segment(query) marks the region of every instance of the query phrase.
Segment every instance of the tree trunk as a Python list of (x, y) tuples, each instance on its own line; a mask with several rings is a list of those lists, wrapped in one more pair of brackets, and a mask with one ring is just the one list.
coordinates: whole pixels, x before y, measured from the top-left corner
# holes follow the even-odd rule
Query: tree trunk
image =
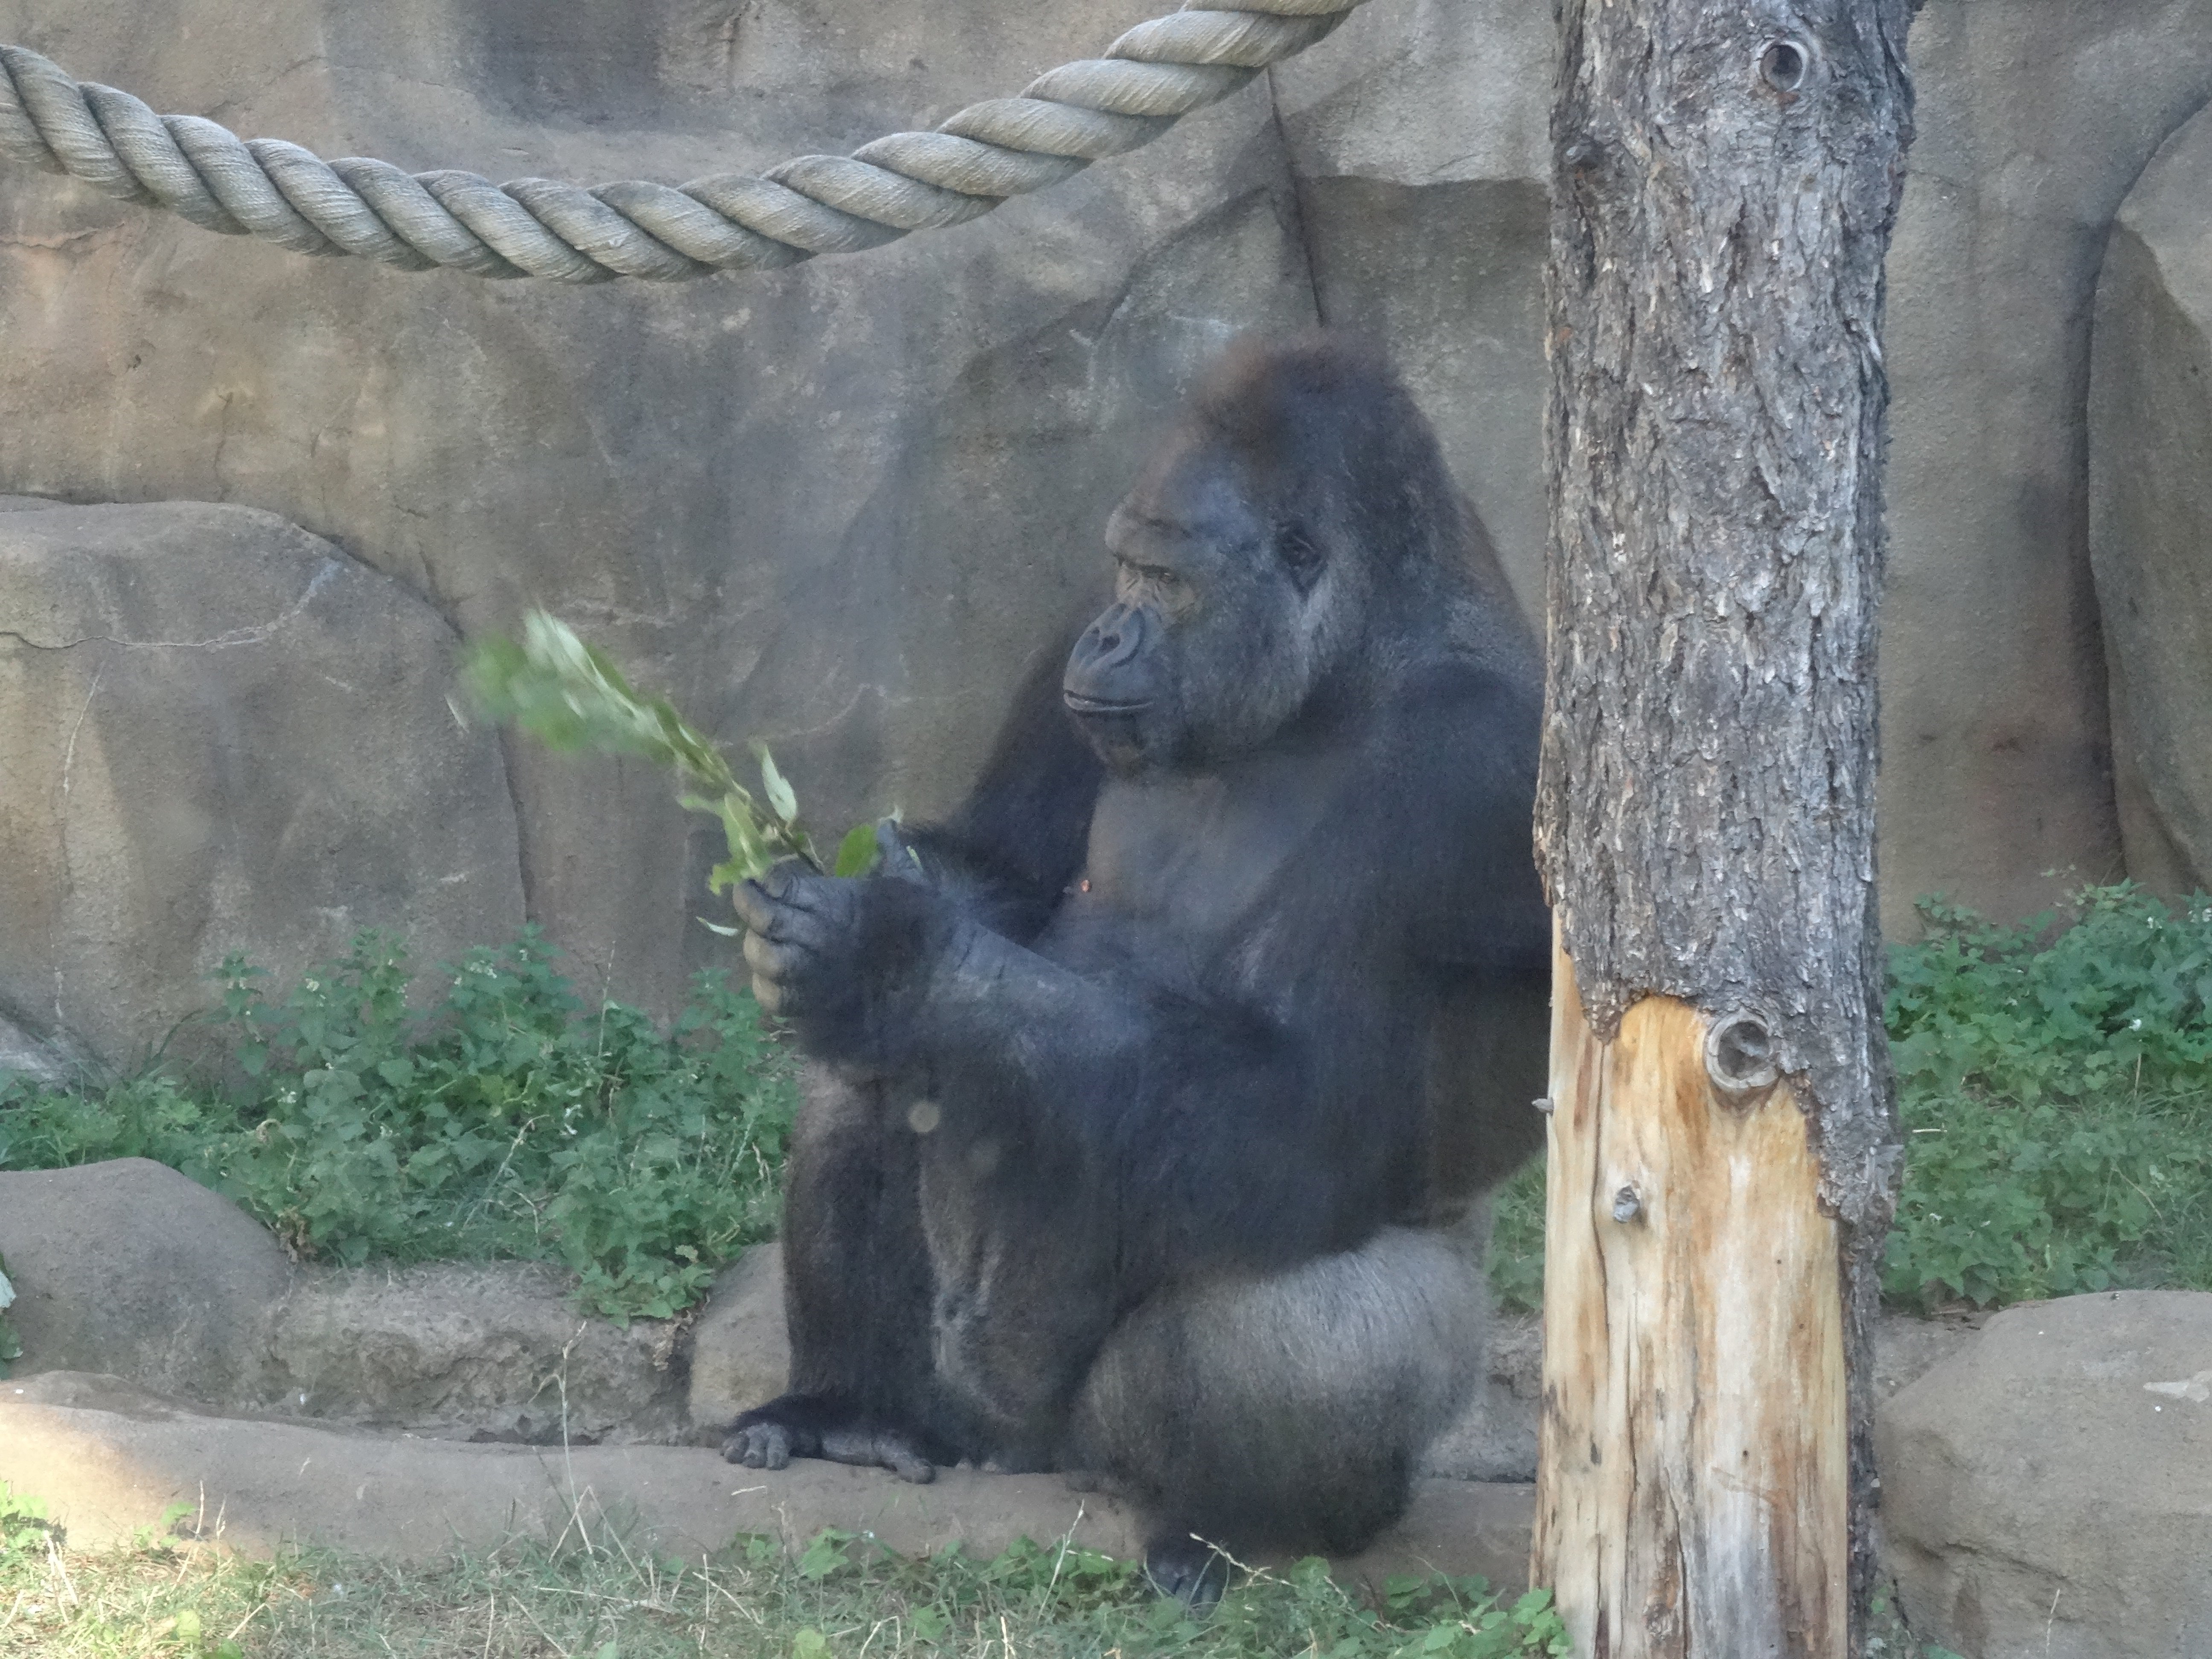
[(1874, 866), (1875, 623), (1882, 562), (1882, 271), (1911, 127), (1904, 46), (1912, 0), (1561, 0), (1549, 284), (1550, 647), (1538, 845), (1559, 930), (1553, 1022), (1543, 1437), (1534, 1574), (1554, 1589), (1583, 1659), (1856, 1654), (1872, 1580), (1869, 1341), (1899, 1151), (1882, 1034)]

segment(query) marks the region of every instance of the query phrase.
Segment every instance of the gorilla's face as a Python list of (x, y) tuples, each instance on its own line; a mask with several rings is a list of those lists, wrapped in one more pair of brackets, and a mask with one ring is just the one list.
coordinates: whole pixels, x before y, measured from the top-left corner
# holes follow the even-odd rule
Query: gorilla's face
[(1063, 680), (1064, 699), (1102, 759), (1117, 773), (1204, 766), (1262, 745), (1298, 713), (1346, 649), (1357, 604), (1342, 552), (1323, 528), (1265, 504), (1263, 483), (1213, 434), (1186, 429), (1170, 441), (1109, 519), (1105, 538), (1117, 568), (1116, 601), (1091, 623), (1072, 653)]

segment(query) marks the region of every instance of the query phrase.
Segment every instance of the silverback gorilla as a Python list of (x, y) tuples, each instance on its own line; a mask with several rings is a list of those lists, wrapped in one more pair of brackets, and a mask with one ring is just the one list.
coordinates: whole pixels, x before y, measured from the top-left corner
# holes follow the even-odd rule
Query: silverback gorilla
[(1531, 1151), (1538, 1132), (1550, 933), (1530, 848), (1540, 659), (1425, 422), (1380, 362), (1328, 336), (1231, 351), (1108, 522), (1117, 599), (1020, 702), (972, 796), (945, 825), (885, 834), (879, 873), (856, 881), (781, 868), (740, 894), (757, 993), (815, 1060), (789, 1163), (786, 1253), (790, 1390), (734, 1424), (724, 1455), (771, 1469), (799, 1455), (884, 1465), (917, 1481), (956, 1460), (1066, 1471), (1121, 1492), (1146, 1515), (1154, 1583), (1193, 1601), (1219, 1591), (1210, 1548), (1355, 1551), (1403, 1511), (1419, 1455), (1462, 1403), (1480, 1355), (1480, 1194)]

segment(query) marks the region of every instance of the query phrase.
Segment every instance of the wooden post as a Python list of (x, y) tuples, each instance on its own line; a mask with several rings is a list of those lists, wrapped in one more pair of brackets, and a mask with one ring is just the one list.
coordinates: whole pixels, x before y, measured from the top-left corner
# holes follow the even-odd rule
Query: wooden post
[(1554, 1588), (1582, 1659), (1839, 1659), (1859, 1651), (1872, 1575), (1869, 1344), (1898, 1151), (1882, 1033), (1874, 876), (1875, 627), (1883, 549), (1882, 270), (1911, 127), (1904, 51), (1910, 0), (1562, 0), (1549, 283), (1550, 641), (1538, 847), (1559, 924), (1552, 1058), (1545, 1401), (1534, 1576)]

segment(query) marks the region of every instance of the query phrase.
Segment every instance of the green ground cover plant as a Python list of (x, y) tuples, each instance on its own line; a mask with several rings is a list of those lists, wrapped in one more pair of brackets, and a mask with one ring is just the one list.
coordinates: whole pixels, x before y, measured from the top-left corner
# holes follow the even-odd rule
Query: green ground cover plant
[[(410, 1012), (404, 951), (373, 934), (276, 1000), (249, 964), (227, 964), (219, 1023), (237, 1064), (227, 1086), (189, 1067), (160, 1066), (100, 1087), (0, 1086), (0, 1168), (48, 1168), (134, 1154), (165, 1162), (238, 1199), (303, 1254), (341, 1262), (506, 1256), (554, 1260), (574, 1269), (592, 1304), (615, 1316), (669, 1316), (702, 1297), (719, 1264), (775, 1227), (777, 1180), (795, 1099), (791, 1066), (746, 994), (708, 975), (671, 1030), (620, 1005), (582, 1006), (542, 939), (529, 932), (505, 950), (477, 951), (441, 975), (437, 994)], [(1905, 1185), (1884, 1277), (1893, 1303), (1923, 1309), (1965, 1302), (1981, 1307), (2114, 1286), (2212, 1287), (2212, 900), (2172, 908), (2124, 884), (2081, 890), (2065, 913), (2004, 927), (1941, 902), (1924, 905), (1925, 938), (1892, 950), (1887, 1010), (1907, 1147)], [(1532, 1310), (1541, 1298), (1541, 1164), (1501, 1189), (1491, 1273), (1504, 1305)]]
[(1372, 1600), (1337, 1585), (1315, 1560), (1235, 1585), (1212, 1613), (1198, 1616), (1148, 1590), (1139, 1566), (1061, 1541), (1017, 1544), (989, 1561), (951, 1550), (927, 1558), (899, 1559), (863, 1536), (827, 1532), (794, 1555), (772, 1539), (750, 1536), (713, 1555), (668, 1560), (635, 1546), (617, 1528), (574, 1524), (556, 1548), (521, 1541), (428, 1568), (307, 1551), (257, 1563), (198, 1542), (146, 1534), (128, 1548), (73, 1552), (34, 1504), (0, 1492), (0, 1653), (55, 1659), (261, 1659), (448, 1658), (559, 1654), (576, 1659), (673, 1659), (674, 1655), (820, 1659), (867, 1654), (951, 1659), (1033, 1656), (1039, 1659), (1231, 1659), (1305, 1653), (1334, 1659), (1558, 1659), (1568, 1647), (1547, 1594), (1498, 1598), (1480, 1579), (1392, 1578)]
[(410, 1007), (410, 966), (398, 941), (364, 933), (344, 958), (314, 968), (280, 1001), (266, 994), (263, 973), (236, 957), (224, 966), (217, 1032), (234, 1057), (234, 1074), (164, 1064), (107, 1085), (54, 1090), (19, 1079), (0, 1087), (0, 1169), (43, 1169), (136, 1155), (167, 1164), (242, 1203), (301, 1255), (339, 1262), (497, 1257), (553, 1260), (576, 1272), (585, 1299), (613, 1317), (669, 1317), (702, 1296), (720, 1264), (776, 1228), (780, 1166), (795, 1103), (792, 1064), (763, 1028), (750, 996), (705, 973), (671, 1030), (618, 1003), (583, 1007), (543, 939), (531, 929), (503, 950), (481, 949), (438, 972), (435, 993)]
[(1924, 939), (1892, 951), (1887, 1012), (1907, 1143), (1905, 1186), (1885, 1268), (1885, 1292), (1902, 1303), (1966, 1301), (1981, 1306), (2127, 1285), (2212, 1289), (2212, 901), (2200, 895), (2176, 908), (2124, 883), (2078, 892), (2065, 913), (2002, 927), (1954, 906), (1923, 904)]
[[(2170, 907), (2132, 884), (2081, 889), (2064, 909), (2004, 927), (1938, 900), (1922, 903), (1923, 939), (1890, 949), (1887, 1008), (1906, 1160), (1898, 1216), (1886, 1249), (1884, 1292), (1893, 1304), (1923, 1310), (1963, 1303), (1981, 1308), (2115, 1287), (2212, 1289), (2212, 898)], [(1520, 1173), (1499, 1194), (1492, 1279), (1505, 1305), (1533, 1311), (1541, 1300), (1541, 1162)]]

